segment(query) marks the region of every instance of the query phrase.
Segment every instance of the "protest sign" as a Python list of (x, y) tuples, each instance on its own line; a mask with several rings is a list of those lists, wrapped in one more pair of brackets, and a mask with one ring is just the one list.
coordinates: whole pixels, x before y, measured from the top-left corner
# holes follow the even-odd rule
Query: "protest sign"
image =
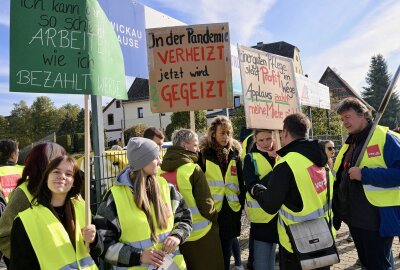
[(299, 95), (301, 101), (301, 105), (325, 109), (330, 109), (330, 104), (329, 87), (326, 86), (317, 82), (315, 82), (304, 76), (300, 74), (295, 74), (296, 78), (296, 82)]
[(290, 114), (300, 112), (298, 97), (296, 88), (294, 68), (292, 59), (272, 54), (243, 46), (238, 45), (238, 50), (242, 82), (247, 128), (279, 130), (283, 129), (283, 119)]
[(99, 3), (107, 16), (116, 34), (122, 50), (124, 61), (126, 76), (129, 76), (143, 78), (148, 78), (145, 32), (145, 16), (144, 5), (138, 2), (129, 0), (118, 0), (117, 5), (115, 0), (99, 0)]
[(23, 0), (19, 1), (11, 1), (10, 32), (10, 92), (53, 93), (102, 95), (122, 99), (127, 99), (122, 52), (112, 26), (96, 0), (79, 1), (75, 0), (56, 0), (48, 1), (40, 0), (34, 1)]
[(146, 30), (148, 54), (150, 99), (152, 113), (167, 112), (188, 111), (233, 107), (231, 64), (229, 29), (227, 22), (218, 24), (194, 25), (148, 29)]

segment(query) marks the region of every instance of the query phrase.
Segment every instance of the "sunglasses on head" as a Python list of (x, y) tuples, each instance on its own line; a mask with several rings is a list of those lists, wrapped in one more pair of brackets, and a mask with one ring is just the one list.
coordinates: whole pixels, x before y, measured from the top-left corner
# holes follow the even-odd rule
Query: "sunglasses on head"
[(334, 149), (335, 148), (330, 146), (326, 148), (330, 151), (333, 151)]

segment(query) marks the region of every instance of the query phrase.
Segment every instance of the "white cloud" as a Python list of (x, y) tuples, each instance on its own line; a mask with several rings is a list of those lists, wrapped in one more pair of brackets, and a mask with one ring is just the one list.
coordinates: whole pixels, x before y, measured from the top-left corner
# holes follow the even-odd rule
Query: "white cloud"
[(371, 57), (379, 53), (383, 55), (387, 61), (389, 67), (393, 66), (389, 59), (399, 59), (400, 55), (400, 36), (398, 32), (400, 23), (400, 2), (396, 1), (391, 1), (383, 3), (369, 14), (349, 32), (349, 34), (345, 39), (317, 55), (311, 55), (303, 60), (304, 66), (313, 79), (318, 80), (328, 65), (335, 68), (341, 73), (342, 78), (346, 80), (354, 89), (360, 91), (362, 86), (366, 86), (365, 77), (368, 71)]
[(238, 42), (242, 44), (247, 44), (256, 36), (258, 41), (265, 40), (269, 34), (265, 29), (262, 23), (264, 17), (277, 0), (248, 0), (244, 2), (242, 1), (222, 0), (218, 1), (210, 0), (202, 0), (193, 5), (193, 1), (182, 0), (168, 1), (156, 0), (159, 4), (175, 10), (181, 13), (188, 15), (192, 21), (186, 23), (192, 24), (199, 23), (208, 23), (229, 22), (232, 42)]
[(10, 0), (2, 0), (0, 3), (0, 25), (3, 25), (9, 27), (10, 23), (10, 15), (9, 10), (10, 4)]

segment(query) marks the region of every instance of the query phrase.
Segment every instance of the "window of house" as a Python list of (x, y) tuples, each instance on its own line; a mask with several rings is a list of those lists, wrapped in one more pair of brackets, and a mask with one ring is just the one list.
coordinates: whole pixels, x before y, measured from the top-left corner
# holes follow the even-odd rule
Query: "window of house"
[(114, 125), (114, 115), (112, 114), (108, 114), (108, 125)]
[(120, 108), (121, 106), (121, 102), (122, 101), (118, 100), (116, 102), (116, 108)]
[(234, 106), (235, 108), (240, 107), (240, 96), (234, 96)]
[(143, 107), (138, 107), (137, 110), (138, 114), (138, 118), (143, 118)]

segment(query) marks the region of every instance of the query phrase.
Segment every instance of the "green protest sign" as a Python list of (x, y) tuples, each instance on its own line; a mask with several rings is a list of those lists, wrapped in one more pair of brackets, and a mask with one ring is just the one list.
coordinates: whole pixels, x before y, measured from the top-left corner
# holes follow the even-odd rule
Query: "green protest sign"
[(11, 1), (10, 36), (10, 92), (17, 92), (83, 94), (89, 94), (113, 97), (119, 99), (127, 99), (127, 94), (125, 84), (124, 66), (122, 53), (114, 31), (106, 16), (96, 0), (21, 0), (19, 1)]

